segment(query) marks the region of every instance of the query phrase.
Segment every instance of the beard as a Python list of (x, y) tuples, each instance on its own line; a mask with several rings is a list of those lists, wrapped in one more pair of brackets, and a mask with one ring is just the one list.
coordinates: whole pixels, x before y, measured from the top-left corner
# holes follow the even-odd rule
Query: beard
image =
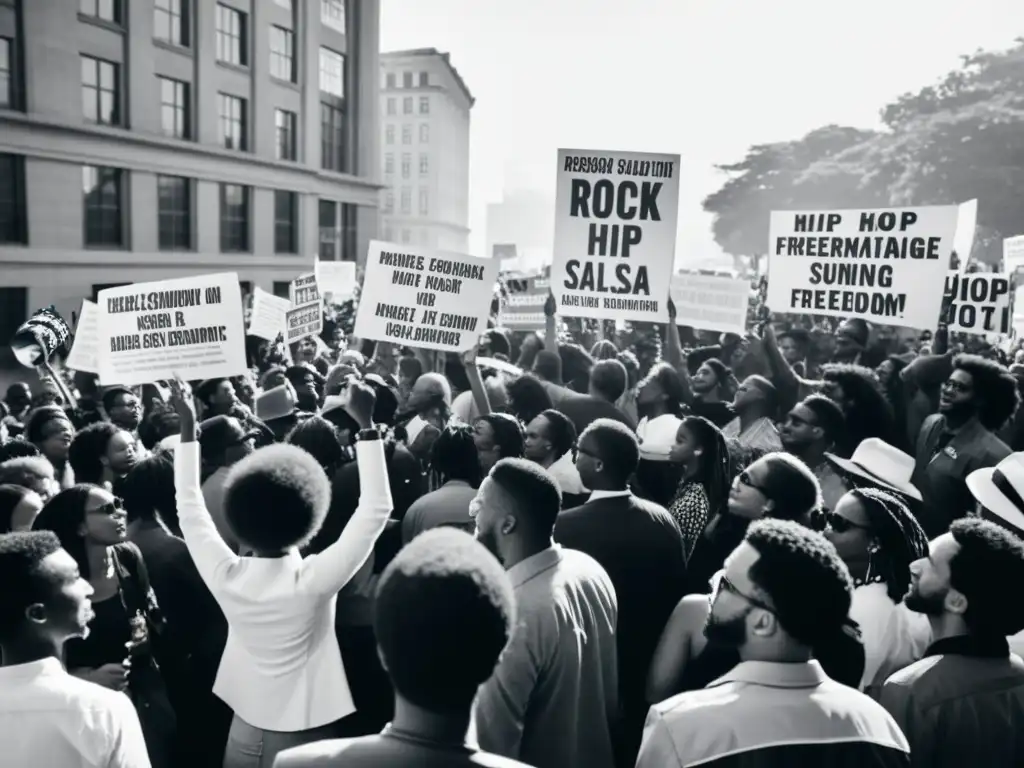
[(904, 598), (903, 602), (908, 610), (928, 616), (939, 616), (945, 612), (944, 605), (945, 593), (938, 593), (930, 595), (921, 594), (916, 587), (911, 586), (910, 590)]
[(497, 538), (493, 532), (487, 529), (482, 529), (477, 527), (475, 531), (475, 538), (481, 544), (493, 555), (500, 561), (502, 561), (498, 548)]
[(747, 637), (745, 620), (748, 612), (745, 611), (730, 619), (716, 619), (713, 612), (708, 617), (703, 632), (709, 643), (724, 647), (737, 648), (745, 644)]

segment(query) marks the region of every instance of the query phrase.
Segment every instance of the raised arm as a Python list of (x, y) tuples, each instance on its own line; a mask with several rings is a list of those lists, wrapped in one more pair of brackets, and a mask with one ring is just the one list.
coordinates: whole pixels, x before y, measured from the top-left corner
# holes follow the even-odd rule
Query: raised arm
[(318, 554), (305, 558), (300, 578), (302, 588), (314, 593), (327, 595), (336, 593), (352, 579), (369, 557), (387, 522), (393, 506), (382, 440), (371, 423), (376, 394), (369, 385), (351, 379), (345, 391), (345, 410), (361, 428), (356, 446), (356, 454), (360, 483), (359, 504), (337, 541)]

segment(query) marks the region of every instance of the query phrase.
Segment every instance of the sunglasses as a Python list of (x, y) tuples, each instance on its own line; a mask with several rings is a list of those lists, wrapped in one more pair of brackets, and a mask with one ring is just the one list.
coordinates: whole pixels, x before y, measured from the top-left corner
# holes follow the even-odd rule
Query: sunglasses
[(720, 595), (723, 590), (747, 602), (753, 606), (774, 613), (775, 609), (763, 601), (742, 591), (726, 577), (724, 571), (721, 571), (712, 578), (713, 590), (711, 597), (712, 603)]
[(123, 500), (117, 497), (116, 496), (113, 500), (95, 509), (89, 511), (90, 514), (94, 514), (106, 516), (111, 516), (124, 512)]
[(743, 469), (737, 477), (738, 482), (742, 485), (758, 491), (767, 497), (769, 495), (767, 491), (764, 487), (759, 485), (754, 482), (747, 471)]
[(827, 512), (825, 515), (825, 520), (828, 527), (836, 533), (845, 533), (857, 529), (868, 531), (868, 526), (861, 525), (853, 522), (846, 518), (834, 512)]

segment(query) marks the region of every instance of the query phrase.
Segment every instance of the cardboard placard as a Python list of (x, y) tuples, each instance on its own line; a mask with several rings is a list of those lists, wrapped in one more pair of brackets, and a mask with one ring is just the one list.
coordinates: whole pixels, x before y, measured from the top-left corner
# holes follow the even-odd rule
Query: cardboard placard
[(1012, 328), (1011, 297), (1013, 282), (1011, 276), (989, 273), (974, 273), (964, 274), (951, 270), (947, 274), (945, 290), (944, 318), (949, 330), (979, 335), (996, 334), (1009, 334)]
[(309, 337), (319, 336), (323, 329), (323, 310), (320, 302), (313, 302), (297, 307), (288, 310), (285, 315), (284, 331), (286, 344), (292, 344)]
[(686, 273), (673, 275), (670, 292), (676, 309), (676, 324), (702, 330), (735, 333), (741, 335), (746, 334), (746, 321), (751, 289), (749, 280), (719, 275)]
[(502, 297), (499, 316), (499, 325), (516, 330), (544, 330), (545, 324), (544, 305), (549, 293), (550, 281), (542, 276), (532, 276), (528, 277), (504, 280), (507, 296)]
[(273, 295), (256, 286), (253, 295), (248, 334), (270, 341), (274, 341), (278, 335), (284, 332), (286, 325), (286, 313), (293, 307), (289, 300)]
[(99, 314), (97, 306), (93, 301), (83, 300), (74, 337), (72, 348), (65, 363), (68, 368), (79, 371), (96, 374), (99, 367), (98, 355), (99, 339), (98, 318)]

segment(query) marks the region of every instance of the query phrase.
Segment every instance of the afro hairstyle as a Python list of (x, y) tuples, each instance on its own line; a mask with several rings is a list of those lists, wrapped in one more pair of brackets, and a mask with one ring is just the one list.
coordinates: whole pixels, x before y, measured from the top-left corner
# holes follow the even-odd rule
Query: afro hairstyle
[(293, 547), (301, 547), (308, 543), (321, 527), (330, 504), (331, 490), (326, 473), (314, 457), (301, 448), (286, 444), (277, 444), (258, 449), (232, 466), (226, 479), (224, 505), (226, 522), (237, 539), (257, 552), (283, 552)]

